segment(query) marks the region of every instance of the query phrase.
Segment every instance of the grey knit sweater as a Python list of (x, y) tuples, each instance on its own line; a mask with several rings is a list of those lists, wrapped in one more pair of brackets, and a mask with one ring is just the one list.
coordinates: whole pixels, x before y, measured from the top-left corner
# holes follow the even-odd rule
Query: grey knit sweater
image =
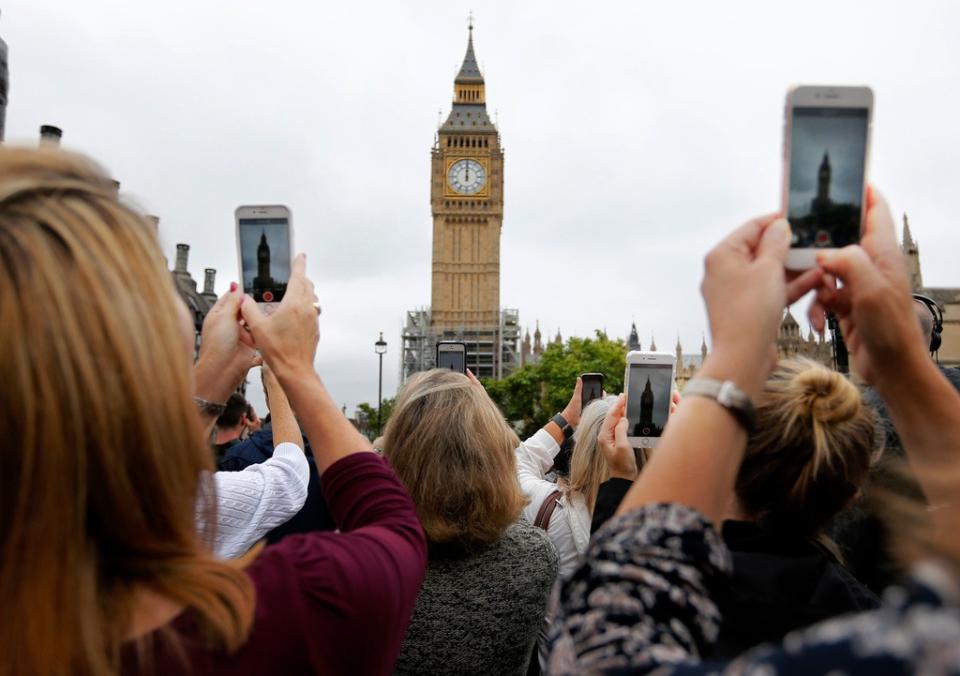
[(552, 543), (543, 531), (526, 523), (518, 523), (509, 527), (499, 541), (483, 550), (464, 557), (442, 557), (431, 553), (425, 578), (401, 652), (395, 667), (395, 674), (525, 674), (544, 615), (549, 593), (558, 573), (558, 559)]

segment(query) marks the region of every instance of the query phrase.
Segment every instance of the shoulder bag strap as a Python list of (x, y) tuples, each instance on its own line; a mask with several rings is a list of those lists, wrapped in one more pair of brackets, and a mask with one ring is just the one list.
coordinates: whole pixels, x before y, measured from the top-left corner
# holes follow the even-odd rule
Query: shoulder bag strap
[(558, 489), (550, 493), (545, 499), (538, 512), (533, 526), (543, 529), (545, 532), (548, 528), (551, 516), (558, 504), (559, 499), (562, 495), (562, 491)]

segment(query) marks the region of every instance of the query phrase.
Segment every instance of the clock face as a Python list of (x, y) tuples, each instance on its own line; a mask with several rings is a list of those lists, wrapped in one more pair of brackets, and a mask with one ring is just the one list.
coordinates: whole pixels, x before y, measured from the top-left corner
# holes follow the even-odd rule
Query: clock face
[(448, 172), (448, 182), (451, 188), (460, 195), (473, 195), (479, 192), (484, 187), (486, 180), (485, 168), (477, 161), (473, 159), (461, 159), (452, 164)]

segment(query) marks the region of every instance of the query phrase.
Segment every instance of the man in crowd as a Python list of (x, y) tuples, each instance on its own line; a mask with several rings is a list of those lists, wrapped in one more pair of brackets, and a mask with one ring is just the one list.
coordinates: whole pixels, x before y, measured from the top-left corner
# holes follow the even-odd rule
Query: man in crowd
[(226, 403), (226, 408), (217, 420), (215, 425), (213, 445), (217, 462), (221, 460), (230, 448), (239, 443), (251, 421), (248, 414), (249, 405), (243, 396), (235, 392), (230, 397)]

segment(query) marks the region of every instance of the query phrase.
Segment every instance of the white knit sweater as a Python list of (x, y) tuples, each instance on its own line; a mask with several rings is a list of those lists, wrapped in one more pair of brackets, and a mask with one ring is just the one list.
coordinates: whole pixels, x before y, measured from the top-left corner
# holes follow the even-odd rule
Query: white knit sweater
[[(293, 443), (285, 442), (277, 446), (272, 457), (264, 462), (250, 466), (241, 471), (217, 471), (213, 475), (216, 498), (216, 530), (210, 543), (215, 554), (222, 558), (233, 558), (242, 554), (272, 529), (286, 522), (301, 509), (306, 499), (309, 476), (309, 466), (303, 451)], [(197, 525), (202, 528), (204, 515), (199, 504), (196, 514)]]

